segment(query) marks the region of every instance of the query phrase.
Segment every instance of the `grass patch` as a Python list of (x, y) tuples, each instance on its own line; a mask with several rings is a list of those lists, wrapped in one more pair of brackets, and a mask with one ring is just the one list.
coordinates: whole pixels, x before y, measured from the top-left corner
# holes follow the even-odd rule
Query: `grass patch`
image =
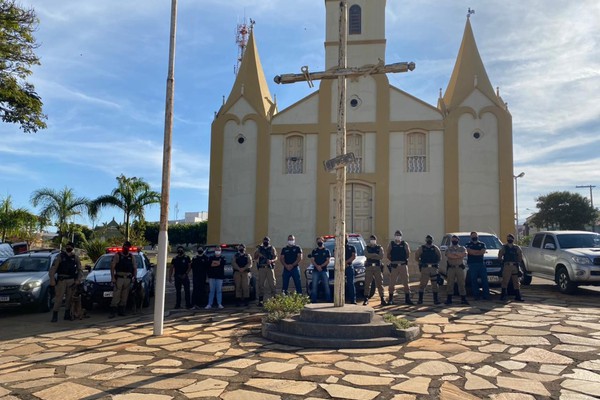
[(416, 324), (404, 318), (397, 317), (392, 314), (388, 313), (382, 316), (385, 322), (392, 323), (395, 327), (397, 329), (406, 329), (411, 327), (416, 326)]
[(288, 318), (300, 312), (306, 304), (310, 303), (310, 299), (309, 296), (296, 293), (289, 295), (279, 294), (267, 300), (264, 304), (264, 308), (267, 312), (267, 316), (265, 318), (267, 322), (277, 322), (283, 319)]

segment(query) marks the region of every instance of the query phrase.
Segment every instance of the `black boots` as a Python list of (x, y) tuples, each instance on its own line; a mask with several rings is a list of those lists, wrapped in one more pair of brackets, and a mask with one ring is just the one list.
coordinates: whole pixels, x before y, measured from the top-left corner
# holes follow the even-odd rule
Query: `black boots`
[(237, 298), (236, 296), (236, 304), (235, 302), (236, 307), (240, 307), (241, 305), (241, 298)]
[(522, 302), (525, 300), (521, 297), (521, 293), (520, 290), (516, 290), (515, 293), (516, 294), (515, 299), (517, 301)]
[(109, 317), (110, 318), (112, 319), (113, 318), (116, 316), (117, 308), (115, 307), (111, 307)]
[(452, 295), (447, 295), (447, 299), (444, 304), (449, 305), (453, 304), (452, 303)]
[(387, 304), (389, 305), (393, 305), (393, 294), (390, 294)]
[(64, 320), (71, 320), (71, 317), (70, 310), (65, 310), (64, 316)]
[(58, 312), (54, 311), (53, 310), (51, 322), (56, 323), (58, 319)]
[(438, 293), (433, 293), (433, 301), (435, 305), (437, 305), (441, 304), (438, 298)]
[(418, 295), (418, 302), (416, 303), (420, 304), (423, 304), (423, 300), (424, 292), (419, 292)]
[(501, 288), (501, 293), (500, 300), (502, 301), (506, 301), (507, 299), (507, 289), (503, 288), (502, 290)]
[(118, 315), (121, 316), (125, 316), (125, 308), (124, 306), (120, 306), (119, 308), (118, 306)]
[(414, 303), (412, 302), (410, 293), (406, 293), (405, 296), (405, 304), (410, 305), (414, 305)]
[(461, 304), (468, 305), (469, 305), (469, 301), (468, 303), (466, 296), (461, 296)]
[(366, 295), (363, 302), (364, 307), (365, 306), (368, 305), (369, 301), (369, 299)]
[(244, 306), (249, 306), (249, 299), (248, 297), (244, 299)]
[(381, 303), (380, 301), (380, 306), (387, 306), (387, 302), (385, 300), (384, 296), (382, 296), (380, 297)]
[(259, 298), (258, 306), (261, 307), (263, 306), (263, 298), (261, 295)]

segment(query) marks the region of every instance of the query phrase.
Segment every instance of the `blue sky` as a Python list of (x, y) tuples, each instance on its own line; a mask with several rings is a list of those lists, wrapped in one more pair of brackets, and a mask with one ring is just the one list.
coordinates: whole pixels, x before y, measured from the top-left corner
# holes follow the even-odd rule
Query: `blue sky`
[[(36, 211), (28, 201), (33, 191), (40, 188), (73, 188), (77, 195), (92, 198), (111, 192), (119, 175), (142, 177), (160, 192), (170, 13), (170, 0), (20, 0), (23, 5), (34, 8), (41, 22), (36, 34), (42, 66), (35, 67), (31, 80), (44, 102), (44, 111), (48, 116), (48, 129), (34, 134), (23, 134), (16, 125), (0, 124), (0, 197), (12, 196), (14, 205)], [(414, 61), (418, 67), (412, 73), (389, 75), (390, 83), (435, 106), (440, 88), (446, 88), (461, 41), (468, 6), (476, 10), (471, 20), (477, 44), (492, 84), (498, 87), (513, 116), (515, 174), (526, 172), (518, 182), (520, 221), (535, 210), (535, 197), (557, 190), (569, 190), (589, 197), (588, 189), (575, 189), (576, 185), (597, 185), (595, 206), (600, 205), (600, 71), (600, 3), (596, 0), (561, 1), (555, 0), (487, 0), (479, 2), (427, 0), (411, 1), (387, 0), (386, 24), (387, 44), (386, 62)], [(233, 86), (236, 59), (235, 28), (245, 17), (256, 20), (255, 35), (265, 74), (280, 111), (315, 90), (304, 84), (278, 86), (271, 81), (276, 74), (298, 72), (304, 64), (314, 71), (324, 69), (324, 0), (179, 0), (175, 77), (175, 92), (170, 219), (183, 217), (184, 212), (208, 210), (210, 127), (215, 113)], [(117, 209), (105, 209), (100, 216), (100, 222), (123, 218)], [(147, 220), (159, 220), (159, 205), (147, 209)]]

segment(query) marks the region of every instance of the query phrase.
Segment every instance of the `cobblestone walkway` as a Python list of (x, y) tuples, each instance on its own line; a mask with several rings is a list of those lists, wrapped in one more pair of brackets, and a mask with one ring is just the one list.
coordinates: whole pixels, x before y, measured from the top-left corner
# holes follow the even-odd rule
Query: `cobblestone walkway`
[(339, 350), (301, 349), (268, 342), (260, 336), (260, 310), (256, 308), (241, 311), (232, 307), (221, 312), (183, 313), (173, 315), (166, 320), (164, 337), (153, 337), (151, 317), (123, 319), (114, 323), (61, 331), (0, 343), (0, 400), (29, 399), (62, 400), (80, 399), (155, 400), (206, 398), (252, 400), (299, 399), (406, 399), (429, 398), (454, 399), (590, 399), (600, 396), (600, 318), (598, 297), (568, 297), (555, 294), (550, 297), (529, 293), (526, 303), (480, 302), (471, 307), (395, 306), (377, 312), (390, 312), (416, 321), (424, 331), (421, 338), (409, 344), (377, 349)]

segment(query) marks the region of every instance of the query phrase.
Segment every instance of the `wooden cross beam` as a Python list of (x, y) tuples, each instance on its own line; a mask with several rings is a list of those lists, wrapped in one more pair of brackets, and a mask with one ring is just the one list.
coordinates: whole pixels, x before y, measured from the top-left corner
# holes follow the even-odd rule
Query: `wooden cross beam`
[[(291, 83), (305, 81), (312, 87), (312, 80), (329, 79), (338, 79), (338, 114), (337, 123), (336, 156), (342, 156), (346, 154), (346, 77), (367, 76), (373, 74), (380, 74), (412, 71), (415, 67), (414, 62), (384, 65), (381, 59), (378, 64), (348, 68), (346, 55), (347, 47), (347, 34), (348, 30), (347, 21), (347, 0), (340, 0), (339, 38), (339, 50), (338, 67), (323, 72), (309, 73), (307, 65), (301, 68), (302, 74), (287, 74), (275, 76), (274, 81), (279, 84)], [(337, 250), (335, 256), (334, 307), (343, 307), (345, 300), (345, 250), (345, 239), (346, 171), (346, 166), (336, 168), (336, 212), (335, 245)]]

